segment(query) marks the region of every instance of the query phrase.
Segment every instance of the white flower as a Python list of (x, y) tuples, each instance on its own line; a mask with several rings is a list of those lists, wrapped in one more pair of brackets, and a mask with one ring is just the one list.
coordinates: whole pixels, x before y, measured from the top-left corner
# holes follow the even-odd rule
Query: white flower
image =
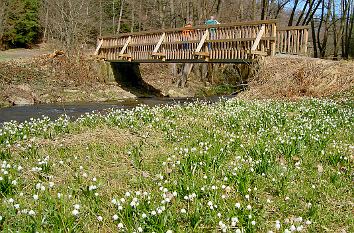
[(186, 210), (184, 208), (179, 211), (184, 214), (185, 212), (186, 214)]
[(13, 197), (12, 199), (11, 197), (8, 201), (9, 203), (13, 203), (14, 201)]
[(173, 231), (172, 230), (168, 230), (168, 231), (165, 232), (167, 233), (173, 233)]
[(118, 216), (115, 214), (116, 215), (112, 215), (114, 216), (112, 217), (114, 221), (118, 220)]
[[(16, 204), (14, 205), (15, 209), (19, 209), (20, 205), (18, 204)], [(0, 221), (1, 221), (1, 220), (0, 219)]]
[(254, 225), (257, 223), (254, 221), (252, 221), (251, 224)]
[(103, 219), (103, 217), (102, 216), (98, 216), (97, 219), (98, 221), (102, 221)]
[(291, 225), (290, 229), (291, 231), (295, 231), (296, 229), (297, 228), (293, 225)]
[(97, 181), (96, 177), (95, 177), (92, 179), (95, 183)]
[(306, 225), (310, 225), (311, 223), (310, 219), (309, 221), (308, 219), (306, 222)]
[(49, 182), (49, 186), (51, 189), (54, 185), (54, 182)]
[(31, 210), (27, 213), (32, 216), (36, 214), (35, 213), (33, 210)]
[(37, 194), (33, 195), (33, 199), (35, 200), (39, 200), (37, 199), (39, 198)]
[(78, 210), (79, 208), (80, 210), (80, 205), (79, 204), (75, 204), (74, 207), (74, 209)]
[(119, 230), (120, 229), (124, 227), (123, 223), (119, 223), (118, 226)]
[(138, 232), (143, 232), (143, 229), (140, 227), (138, 227)]
[(236, 208), (240, 209), (241, 206), (240, 203), (236, 203), (235, 206)]
[(17, 185), (17, 181), (15, 180), (14, 179), (11, 183), (13, 184), (11, 185)]
[(76, 216), (80, 213), (79, 212), (77, 209), (74, 209), (72, 212), (73, 215)]
[(240, 229), (236, 229), (235, 233), (241, 233), (241, 230)]
[(97, 186), (95, 185), (90, 185), (89, 187), (89, 191), (96, 190), (97, 188)]
[(247, 209), (250, 210), (252, 209), (251, 205), (247, 205)]
[(156, 211), (152, 211), (151, 213), (152, 215), (156, 215)]
[(144, 212), (142, 215), (142, 218), (146, 218), (147, 216)]
[(61, 193), (57, 193), (57, 197), (60, 199), (62, 195)]

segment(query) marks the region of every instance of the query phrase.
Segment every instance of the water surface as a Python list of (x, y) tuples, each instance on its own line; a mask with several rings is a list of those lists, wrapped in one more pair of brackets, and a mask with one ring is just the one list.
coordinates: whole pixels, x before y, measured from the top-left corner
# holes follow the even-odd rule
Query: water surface
[[(4, 108), (0, 108), (0, 125), (6, 122), (13, 120), (20, 122), (26, 121), (32, 118), (40, 118), (43, 116), (47, 116), (53, 120), (56, 119), (62, 115), (65, 114), (69, 116), (74, 119), (86, 113), (94, 111), (103, 113), (111, 108), (116, 109), (130, 109), (142, 104), (153, 106), (169, 104), (180, 104), (185, 103), (194, 102), (198, 100), (203, 100), (213, 102), (217, 101), (222, 97), (218, 96), (212, 96), (214, 97), (198, 98), (159, 98), (155, 97), (151, 98), (141, 98), (123, 101), (124, 102), (91, 102), (87, 103), (53, 104), (41, 104), (25, 106), (16, 106)], [(223, 96), (223, 98), (230, 98), (233, 96)]]

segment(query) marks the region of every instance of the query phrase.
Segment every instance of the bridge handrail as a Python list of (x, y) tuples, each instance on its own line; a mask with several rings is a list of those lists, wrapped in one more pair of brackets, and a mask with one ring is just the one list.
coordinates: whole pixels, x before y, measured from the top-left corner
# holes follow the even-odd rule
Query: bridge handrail
[[(275, 24), (279, 21), (275, 19), (270, 19), (272, 20), (266, 20), (250, 21), (231, 23), (225, 23), (214, 25), (200, 25), (192, 27), (188, 27), (188, 30), (203, 30), (211, 28), (225, 28), (229, 27), (246, 26), (251, 26), (263, 24), (267, 25), (271, 24)], [(181, 32), (187, 29), (183, 27), (181, 28), (174, 28), (166, 29), (154, 30), (138, 32), (128, 33), (122, 33), (118, 35), (104, 36), (98, 38), (100, 39), (112, 39), (124, 37), (134, 36), (147, 35), (161, 33)]]
[(276, 30), (279, 31), (284, 31), (299, 30), (303, 30), (308, 29), (306, 30), (310, 29), (310, 26), (287, 26), (285, 27), (280, 27)]
[(172, 62), (211, 61), (215, 62), (226, 61), (237, 61), (241, 59), (245, 60), (257, 56), (272, 56), (278, 53), (301, 54), (307, 54), (307, 48), (309, 26), (277, 27), (277, 20), (260, 20), (258, 21), (252, 21), (211, 25), (201, 25), (193, 27), (188, 27), (156, 30), (121, 34), (117, 35), (100, 37), (98, 41), (98, 46), (95, 53), (103, 58), (112, 61), (133, 62)]

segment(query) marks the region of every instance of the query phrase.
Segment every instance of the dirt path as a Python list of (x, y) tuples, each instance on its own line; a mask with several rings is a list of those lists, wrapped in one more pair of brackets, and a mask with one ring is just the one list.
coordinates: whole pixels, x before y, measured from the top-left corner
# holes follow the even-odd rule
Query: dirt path
[(53, 51), (47, 48), (39, 47), (38, 48), (28, 49), (19, 48), (17, 49), (12, 49), (4, 51), (0, 51), (0, 62), (13, 60), (16, 59), (24, 59), (31, 58), (42, 55), (52, 53)]

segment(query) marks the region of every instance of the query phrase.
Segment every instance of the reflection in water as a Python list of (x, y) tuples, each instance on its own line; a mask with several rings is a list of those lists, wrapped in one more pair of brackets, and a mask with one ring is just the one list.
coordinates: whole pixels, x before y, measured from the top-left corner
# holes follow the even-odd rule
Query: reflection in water
[[(52, 119), (55, 119), (64, 114), (69, 116), (74, 119), (81, 116), (82, 114), (94, 111), (104, 113), (106, 110), (111, 108), (116, 109), (128, 109), (133, 108), (141, 104), (152, 106), (170, 104), (190, 103), (199, 100), (214, 102), (218, 101), (222, 97), (214, 96), (215, 97), (199, 98), (141, 98), (119, 102), (110, 102), (88, 103), (60, 104), (42, 104), (27, 106), (17, 106), (5, 108), (0, 108), (0, 125), (5, 122), (13, 120), (20, 122), (22, 122), (31, 118), (39, 118), (43, 116), (47, 116)], [(223, 96), (223, 98), (230, 98), (233, 96)]]

